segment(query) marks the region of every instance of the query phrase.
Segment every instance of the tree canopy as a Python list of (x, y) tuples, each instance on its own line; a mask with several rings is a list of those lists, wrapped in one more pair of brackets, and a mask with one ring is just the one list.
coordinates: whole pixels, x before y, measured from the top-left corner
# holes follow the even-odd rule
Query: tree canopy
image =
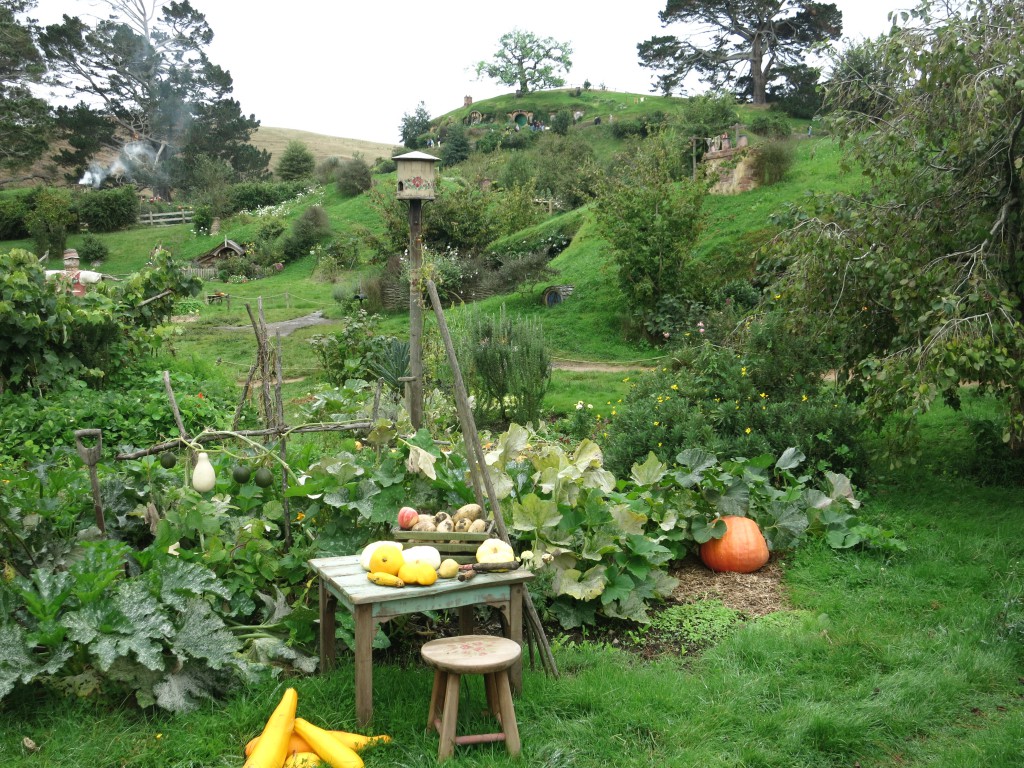
[(0, 168), (15, 170), (29, 166), (42, 155), (47, 146), (47, 130), (50, 117), (47, 103), (33, 94), (29, 85), (40, 80), (45, 70), (43, 58), (35, 43), (33, 24), (19, 20), (19, 15), (35, 6), (34, 0), (0, 0), (0, 104), (4, 105), (0, 113)]
[(230, 98), (233, 86), (230, 74), (209, 60), (206, 50), (214, 35), (204, 16), (186, 0), (164, 4), (156, 0), (105, 0), (112, 14), (91, 26), (78, 17), (64, 16), (62, 22), (44, 28), (39, 40), (52, 73), (51, 84), (66, 93), (83, 98), (77, 120), (63, 125), (70, 134), (80, 134), (100, 121), (86, 119), (89, 113), (97, 113), (116, 126), (113, 149), (130, 148), (121, 163), (138, 178), (160, 189), (171, 187), (173, 167), (164, 162), (182, 153), (204, 153), (227, 161), (239, 171), (265, 170), (269, 156), (256, 157), (244, 146), (259, 123), (254, 116), (244, 117), (238, 103)]
[(772, 80), (784, 73), (784, 68), (801, 64), (808, 50), (817, 43), (838, 39), (842, 33), (842, 14), (833, 3), (822, 3), (805, 0), (744, 0), (740, 2), (723, 3), (716, 0), (667, 0), (666, 8), (658, 14), (663, 26), (680, 23), (698, 26), (694, 34), (692, 26), (687, 26), (687, 36), (682, 39), (669, 35), (653, 37), (637, 46), (641, 65), (660, 72), (655, 82), (657, 89), (667, 95), (681, 89), (684, 80), (692, 71), (713, 87), (733, 87), (756, 104), (766, 104), (767, 89)]
[(838, 67), (826, 90), (826, 104), (835, 108), (830, 126), (872, 183), (859, 195), (839, 198), (811, 213), (801, 213), (799, 226), (785, 240), (794, 262), (777, 294), (790, 298), (801, 318), (819, 317), (821, 333), (832, 334), (852, 392), (865, 403), (865, 414), (882, 426), (884, 414), (903, 413), (910, 420), (940, 397), (957, 407), (962, 383), (971, 382), (1003, 403), (999, 426), (1004, 440), (1017, 452), (1024, 451), (1024, 193), (1022, 186), (1024, 111), (1024, 10), (1016, 0), (976, 0), (952, 16), (935, 19), (930, 1), (906, 16), (911, 22), (869, 43), (854, 56), (842, 59), (871, 65)]
[(523, 94), (532, 90), (561, 87), (566, 81), (556, 73), (561, 70), (567, 73), (572, 67), (571, 59), (572, 49), (569, 43), (562, 43), (550, 38), (540, 38), (532, 32), (515, 29), (499, 38), (500, 47), (491, 61), (481, 61), (476, 64), (477, 77), (485, 76), (509, 86), (516, 86)]
[(413, 114), (405, 113), (399, 127), (400, 135), (404, 146), (411, 149), (415, 149), (421, 146), (420, 137), (430, 130), (431, 117), (425, 106), (421, 100)]

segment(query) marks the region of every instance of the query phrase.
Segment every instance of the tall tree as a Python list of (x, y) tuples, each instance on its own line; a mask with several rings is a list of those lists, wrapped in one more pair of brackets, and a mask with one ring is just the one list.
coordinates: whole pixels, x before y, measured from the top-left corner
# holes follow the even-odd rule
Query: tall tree
[(654, 37), (637, 45), (641, 66), (662, 72), (656, 79), (657, 89), (667, 95), (681, 88), (684, 79), (693, 71), (712, 87), (730, 86), (743, 76), (750, 78), (739, 90), (748, 90), (753, 104), (766, 104), (767, 87), (783, 66), (801, 64), (808, 49), (817, 43), (838, 39), (842, 32), (842, 14), (833, 3), (822, 3), (805, 0), (741, 0), (734, 2), (715, 0), (667, 0), (666, 8), (658, 14), (664, 27), (678, 22), (688, 24), (686, 39), (667, 35)]
[(476, 64), (477, 77), (484, 75), (509, 86), (516, 86), (523, 94), (532, 90), (561, 87), (566, 81), (556, 73), (561, 69), (567, 73), (572, 67), (571, 55), (573, 51), (569, 43), (562, 43), (550, 38), (540, 38), (532, 32), (515, 29), (499, 38), (500, 47), (491, 61), (481, 61)]
[(410, 149), (415, 149), (421, 145), (420, 137), (429, 131), (431, 117), (425, 106), (421, 100), (413, 114), (405, 113), (399, 127), (401, 139), (404, 146)]
[(44, 61), (34, 41), (34, 26), (31, 21), (20, 21), (18, 16), (36, 6), (34, 0), (0, 0), (0, 125), (0, 169), (15, 170), (27, 167), (41, 157), (47, 146), (47, 133), (50, 117), (47, 103), (33, 94), (28, 84), (40, 81), (45, 69)]
[(204, 16), (186, 0), (164, 4), (157, 0), (104, 0), (113, 13), (91, 26), (78, 17), (64, 16), (62, 23), (48, 26), (40, 36), (40, 44), (53, 73), (53, 86), (83, 98), (82, 108), (100, 113), (117, 126), (117, 141), (132, 144), (134, 152), (123, 160), (148, 181), (169, 185), (169, 174), (163, 162), (184, 150), (189, 141), (208, 133), (216, 133), (227, 148), (220, 157), (232, 162), (240, 144), (244, 144), (259, 124), (255, 117), (243, 117), (237, 103), (229, 98), (233, 87), (230, 74), (210, 61), (205, 51), (214, 36)]
[(974, 0), (953, 16), (936, 18), (928, 1), (914, 11), (911, 23), (871, 42), (868, 67), (843, 66), (826, 86), (826, 103), (835, 107), (830, 126), (872, 182), (861, 195), (839, 199), (797, 227), (798, 236), (784, 238), (794, 260), (785, 288), (776, 292), (797, 302), (795, 317), (821, 316), (823, 332), (845, 331), (835, 345), (850, 376), (840, 377), (866, 402), (865, 415), (879, 423), (895, 412), (911, 420), (939, 397), (956, 406), (962, 382), (974, 382), (1002, 404), (1000, 433), (1013, 450), (1024, 455), (1024, 179), (1024, 89), (1024, 10), (1018, 0)]

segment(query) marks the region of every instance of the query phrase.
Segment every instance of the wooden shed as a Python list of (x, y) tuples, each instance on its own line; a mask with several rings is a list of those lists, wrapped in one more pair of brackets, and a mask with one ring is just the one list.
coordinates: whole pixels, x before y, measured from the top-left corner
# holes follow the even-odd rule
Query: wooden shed
[(246, 251), (243, 246), (231, 240), (225, 238), (222, 243), (207, 252), (196, 258), (195, 264), (200, 267), (214, 267), (220, 261), (232, 257), (245, 255)]

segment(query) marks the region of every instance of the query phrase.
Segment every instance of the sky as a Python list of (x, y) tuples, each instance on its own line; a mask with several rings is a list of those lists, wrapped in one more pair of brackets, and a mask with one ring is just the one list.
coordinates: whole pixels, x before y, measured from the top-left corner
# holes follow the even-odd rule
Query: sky
[[(598, 0), (519, 0), (497, 4), (484, 0), (426, 0), (422, 2), (362, 0), (191, 0), (192, 6), (205, 15), (215, 37), (207, 51), (212, 61), (232, 73), (235, 96), (245, 114), (254, 114), (264, 126), (302, 130), (338, 137), (399, 144), (402, 117), (413, 114), (421, 101), (432, 118), (461, 107), (466, 96), (479, 101), (509, 92), (511, 87), (475, 76), (475, 63), (495, 57), (501, 36), (515, 28), (571, 45), (573, 66), (565, 78), (570, 88), (589, 80), (596, 87), (648, 95), (655, 73), (639, 66), (636, 45), (661, 33), (684, 37), (685, 28), (677, 24), (664, 29), (657, 18), (667, 0), (631, 0), (611, 3)], [(857, 41), (888, 30), (887, 12), (914, 4), (884, 0), (833, 0), (844, 15), (844, 39)], [(59, 22), (62, 14), (105, 17), (109, 8), (100, 0), (40, 0), (32, 15), (45, 24)]]

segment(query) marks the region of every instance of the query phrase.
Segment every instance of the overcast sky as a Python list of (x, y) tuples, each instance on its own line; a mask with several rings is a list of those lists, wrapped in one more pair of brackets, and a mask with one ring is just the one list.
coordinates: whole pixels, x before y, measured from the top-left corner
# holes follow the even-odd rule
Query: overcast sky
[[(665, 32), (657, 20), (666, 0), (629, 0), (620, 3), (601, 0), (514, 0), (505, 4), (476, 0), (426, 0), (422, 2), (367, 0), (190, 0), (205, 16), (215, 35), (208, 54), (214, 62), (232, 73), (235, 95), (246, 114), (254, 113), (264, 126), (298, 129), (335, 136), (399, 144), (401, 119), (422, 101), (433, 118), (462, 106), (465, 95), (478, 101), (508, 92), (509, 87), (475, 77), (475, 62), (492, 59), (502, 35), (516, 28), (570, 44), (573, 51), (567, 85), (581, 85), (588, 78), (596, 88), (647, 94), (655, 74), (638, 65), (636, 44)], [(844, 38), (858, 40), (888, 30), (887, 12), (914, 4), (879, 0), (834, 0), (844, 16)], [(40, 0), (33, 15), (45, 24), (59, 22), (62, 13), (86, 17), (108, 13), (100, 0)], [(685, 29), (675, 24), (666, 33), (683, 36)]]

